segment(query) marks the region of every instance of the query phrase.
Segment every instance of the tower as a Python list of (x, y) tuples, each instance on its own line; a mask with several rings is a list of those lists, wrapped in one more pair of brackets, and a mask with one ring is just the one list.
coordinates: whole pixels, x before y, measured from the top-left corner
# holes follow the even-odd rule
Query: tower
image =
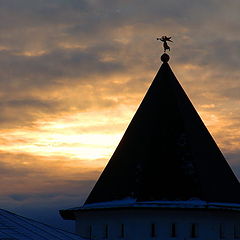
[(90, 239), (126, 239), (130, 240), (161, 239), (188, 239), (192, 238), (201, 239), (235, 239), (240, 238), (240, 184), (181, 86), (172, 71), (168, 63), (170, 57), (164, 53), (161, 58), (163, 62), (157, 74), (114, 153), (99, 179), (82, 207), (65, 210), (61, 210), (60, 213), (64, 219), (71, 219), (76, 221), (76, 231), (83, 237)]

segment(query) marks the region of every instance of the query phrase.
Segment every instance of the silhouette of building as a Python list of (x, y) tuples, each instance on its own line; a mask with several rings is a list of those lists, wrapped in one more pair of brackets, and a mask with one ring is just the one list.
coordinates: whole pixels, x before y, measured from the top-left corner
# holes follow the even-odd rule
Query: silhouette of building
[(114, 153), (83, 206), (59, 211), (63, 218), (76, 221), (76, 232), (83, 237), (90, 239), (126, 239), (130, 240), (163, 239), (189, 239), (193, 238), (200, 239), (240, 239), (240, 184), (181, 86), (172, 71), (168, 63), (169, 56), (165, 53), (162, 57), (163, 62), (156, 76)]

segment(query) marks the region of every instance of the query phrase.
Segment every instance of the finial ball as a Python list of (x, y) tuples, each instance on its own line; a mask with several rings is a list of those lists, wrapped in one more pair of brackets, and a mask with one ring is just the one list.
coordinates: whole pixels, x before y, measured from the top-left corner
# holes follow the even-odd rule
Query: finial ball
[(164, 53), (161, 57), (161, 61), (164, 63), (167, 63), (168, 62), (170, 58), (168, 54)]

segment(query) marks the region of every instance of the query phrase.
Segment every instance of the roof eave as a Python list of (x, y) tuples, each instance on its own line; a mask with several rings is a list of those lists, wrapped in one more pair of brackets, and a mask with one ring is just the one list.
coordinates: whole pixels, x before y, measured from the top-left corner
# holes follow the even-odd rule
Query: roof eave
[(103, 210), (105, 211), (109, 210), (132, 209), (160, 209), (189, 210), (206, 210), (213, 211), (211, 210), (230, 211), (235, 211), (240, 212), (240, 204), (234, 203), (221, 203), (215, 202), (195, 201), (155, 201), (151, 202), (140, 202), (125, 204), (109, 204), (109, 202), (98, 204), (86, 204), (81, 207), (74, 208), (70, 209), (62, 210), (59, 211), (61, 216), (66, 220), (76, 220), (76, 213), (78, 212), (95, 211), (99, 211)]
[(64, 220), (75, 220), (75, 218), (76, 220), (75, 213), (77, 210), (69, 209), (65, 209), (63, 210), (59, 210), (59, 212), (61, 216)]

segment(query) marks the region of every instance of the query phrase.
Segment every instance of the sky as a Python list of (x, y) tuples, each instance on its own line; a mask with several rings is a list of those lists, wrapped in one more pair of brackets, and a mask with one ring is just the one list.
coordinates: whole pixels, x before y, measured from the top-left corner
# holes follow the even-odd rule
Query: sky
[(59, 209), (81, 206), (112, 154), (152, 81), (161, 64), (162, 44), (155, 39), (163, 35), (172, 36), (169, 64), (223, 153), (238, 178), (240, 178), (240, 29), (240, 0), (194, 0), (190, 1), (184, 0), (128, 0), (0, 0), (0, 148), (0, 207), (31, 218), (59, 227), (72, 230), (73, 222), (61, 220), (58, 214)]

